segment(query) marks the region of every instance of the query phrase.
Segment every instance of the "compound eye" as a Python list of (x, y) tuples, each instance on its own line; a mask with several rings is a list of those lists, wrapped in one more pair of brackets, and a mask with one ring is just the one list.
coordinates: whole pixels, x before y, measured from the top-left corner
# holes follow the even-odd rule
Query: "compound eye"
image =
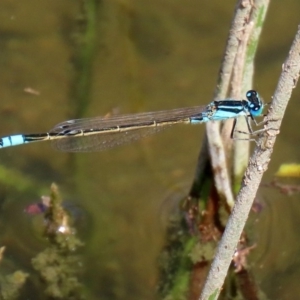
[(257, 96), (257, 92), (253, 90), (248, 91), (246, 94), (246, 96), (249, 100), (249, 98), (256, 97)]

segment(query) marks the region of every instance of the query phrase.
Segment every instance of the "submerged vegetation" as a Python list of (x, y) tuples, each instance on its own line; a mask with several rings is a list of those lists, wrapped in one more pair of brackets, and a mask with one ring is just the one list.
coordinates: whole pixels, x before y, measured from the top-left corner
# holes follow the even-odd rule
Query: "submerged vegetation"
[[(4, 276), (5, 266), (1, 271), (1, 263), (0, 266), (0, 283), (1, 287), (0, 294), (0, 299), (10, 300), (15, 299), (19, 299), (21, 289), (27, 281), (35, 284), (36, 288), (45, 290), (40, 295), (44, 294), (46, 298), (57, 299), (83, 299), (82, 292), (82, 286), (77, 276), (81, 266), (81, 258), (75, 254), (76, 250), (84, 244), (76, 237), (76, 230), (71, 225), (72, 219), (66, 210), (62, 207), (62, 199), (55, 184), (52, 183), (48, 206), (44, 213), (44, 225), (43, 236), (48, 242), (48, 247), (43, 250), (34, 257), (31, 262), (34, 269), (38, 274), (34, 272), (30, 274), (19, 270)], [(0, 252), (1, 262), (6, 259), (4, 253), (5, 247), (1, 247)], [(39, 280), (35, 280), (38, 276)]]
[(50, 243), (49, 247), (47, 248), (32, 259), (32, 264), (35, 270), (39, 272), (40, 277), (45, 286), (45, 292), (47, 296), (50, 296), (56, 299), (81, 299), (80, 290), (81, 286), (77, 277), (76, 277), (80, 264), (80, 258), (73, 254), (76, 249), (84, 244), (75, 236), (75, 229), (70, 226), (69, 216), (62, 206), (62, 200), (58, 192), (58, 187), (54, 184), (52, 184), (51, 189), (50, 204), (48, 209), (45, 213), (46, 226), (45, 227), (45, 235)]

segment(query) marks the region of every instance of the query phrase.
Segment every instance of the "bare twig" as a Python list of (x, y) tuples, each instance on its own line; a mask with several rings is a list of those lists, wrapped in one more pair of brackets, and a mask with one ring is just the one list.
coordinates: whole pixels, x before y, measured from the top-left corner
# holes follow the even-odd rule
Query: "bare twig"
[(258, 145), (255, 149), (254, 153), (250, 160), (249, 164), (244, 176), (241, 189), (238, 195), (231, 215), (219, 246), (205, 285), (199, 299), (217, 299), (220, 292), (235, 250), (246, 221), (264, 172), (266, 171), (273, 149), (274, 144), (278, 133), (287, 104), (293, 89), (296, 86), (300, 72), (300, 25), (298, 30), (288, 56), (283, 66), (282, 73), (280, 77), (268, 115), (266, 119), (265, 131), (258, 141)]
[[(242, 31), (243, 35), (240, 36), (240, 41), (234, 65), (231, 83), (231, 90), (229, 96), (232, 99), (242, 99), (252, 85), (253, 72), (254, 56), (252, 56), (250, 60), (247, 56), (249, 53), (248, 48), (253, 35), (255, 22), (257, 19), (257, 6), (252, 4), (252, 8), (249, 13), (249, 17), (246, 22)], [(234, 120), (226, 120), (222, 129), (222, 134), (223, 142), (226, 146), (227, 153), (232, 153), (232, 163), (233, 165), (231, 177), (233, 180), (233, 190), (236, 191), (236, 187), (240, 187), (241, 178), (246, 168), (249, 158), (250, 141), (242, 140), (234, 143), (230, 136)], [(240, 117), (236, 127), (241, 131), (247, 132), (247, 124), (244, 117)], [(245, 70), (247, 65), (252, 65), (252, 73), (247, 76), (247, 80), (244, 79)], [(238, 139), (241, 134), (237, 133), (235, 135)], [(257, 36), (256, 42), (258, 42), (259, 36)], [(239, 177), (238, 183), (237, 181), (237, 177)]]
[[(249, 20), (252, 7), (251, 1), (239, 1), (235, 13), (235, 17), (232, 23), (229, 37), (227, 43), (224, 57), (221, 68), (216, 91), (215, 90), (214, 100), (224, 99), (226, 97), (229, 86), (233, 68), (243, 32), (247, 20)], [(232, 191), (229, 173), (227, 168), (225, 151), (223, 142), (222, 141), (220, 133), (220, 126), (219, 122), (210, 122), (206, 128), (207, 138), (202, 147), (209, 147), (209, 151), (211, 159), (211, 164), (214, 171), (214, 182), (220, 198), (225, 200), (229, 206), (233, 206), (234, 198)], [(206, 166), (207, 157), (201, 155), (207, 150), (202, 150), (200, 154), (198, 168), (196, 174), (196, 179), (202, 173)]]
[[(243, 73), (238, 76), (233, 76), (232, 85), (232, 94), (230, 95), (234, 99), (241, 96), (244, 96), (247, 90), (253, 86), (254, 60), (260, 36), (264, 22), (269, 3), (269, 0), (255, 0), (253, 3), (253, 8), (247, 26), (244, 31), (245, 40), (241, 42), (241, 47), (239, 47), (242, 51), (238, 52), (236, 65), (241, 66), (238, 70)], [(237, 193), (240, 188), (240, 183), (243, 175), (248, 163), (250, 154), (250, 141), (240, 141), (233, 144), (233, 158), (232, 162), (233, 166), (232, 173), (232, 177), (234, 192)], [(237, 124), (237, 129), (244, 132), (248, 131), (247, 123), (242, 116)], [(237, 139), (241, 134), (241, 138), (245, 138), (244, 134), (237, 133)], [(239, 78), (238, 83), (235, 77)]]

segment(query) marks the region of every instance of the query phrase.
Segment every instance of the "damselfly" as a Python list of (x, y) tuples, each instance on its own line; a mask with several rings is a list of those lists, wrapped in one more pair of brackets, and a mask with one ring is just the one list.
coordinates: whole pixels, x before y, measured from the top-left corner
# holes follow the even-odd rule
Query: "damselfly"
[(181, 123), (187, 123), (196, 124), (211, 121), (218, 121), (233, 118), (234, 122), (231, 134), (233, 139), (237, 116), (245, 116), (247, 122), (249, 133), (253, 133), (249, 121), (249, 117), (252, 121), (256, 117), (261, 115), (264, 107), (263, 103), (256, 91), (251, 90), (246, 93), (247, 100), (234, 100), (228, 99), (224, 100), (214, 101), (205, 107), (201, 106), (176, 109), (164, 111), (115, 116), (106, 118), (97, 117), (71, 120), (60, 123), (48, 132), (32, 134), (20, 134), (12, 135), (0, 138), (0, 148), (8, 147), (42, 141), (52, 140), (55, 148), (62, 151), (71, 152), (80, 152), (97, 151), (117, 146), (129, 141), (138, 139), (151, 133), (158, 131), (164, 126), (168, 126)]

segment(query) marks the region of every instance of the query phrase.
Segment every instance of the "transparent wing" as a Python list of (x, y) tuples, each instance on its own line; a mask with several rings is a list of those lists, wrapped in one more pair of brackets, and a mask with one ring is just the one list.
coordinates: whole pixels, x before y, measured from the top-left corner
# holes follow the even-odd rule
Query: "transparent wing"
[(70, 136), (65, 138), (52, 140), (52, 144), (54, 148), (60, 151), (69, 152), (89, 152), (100, 151), (111, 148), (119, 146), (139, 139), (143, 137), (148, 136), (171, 126), (165, 126), (163, 127), (156, 127), (144, 128), (137, 130), (133, 130), (122, 132), (115, 132), (103, 134), (82, 136)]
[[(52, 143), (55, 148), (61, 151), (72, 152), (81, 152), (98, 151), (118, 146), (141, 138), (157, 132), (165, 128), (170, 126), (170, 123), (180, 123), (180, 121), (195, 116), (199, 116), (205, 110), (205, 106), (200, 106), (196, 107), (193, 107), (154, 112), (126, 115), (115, 116), (106, 118), (96, 117), (97, 118), (77, 119), (63, 122), (55, 126), (50, 132), (52, 134), (56, 134), (61, 138), (53, 139)], [(78, 135), (68, 135), (68, 132), (90, 130), (92, 129), (99, 132), (94, 134), (90, 134), (82, 136)], [(157, 124), (161, 124), (165, 122), (165, 126), (153, 126), (153, 121)], [(112, 131), (118, 127), (122, 127), (122, 131)]]
[(144, 124), (144, 123), (156, 121), (157, 123), (165, 121), (173, 121), (180, 120), (185, 118), (192, 117), (204, 111), (207, 108), (204, 106), (198, 106), (196, 107), (191, 107), (168, 110), (162, 111), (141, 113), (135, 114), (124, 115), (120, 115), (109, 117), (100, 117), (79, 119), (69, 120), (58, 124), (51, 130), (52, 134), (53, 132), (59, 133), (65, 130), (79, 130), (96, 128), (97, 129), (102, 129), (114, 127), (119, 126), (123, 126), (128, 125), (128, 126)]

